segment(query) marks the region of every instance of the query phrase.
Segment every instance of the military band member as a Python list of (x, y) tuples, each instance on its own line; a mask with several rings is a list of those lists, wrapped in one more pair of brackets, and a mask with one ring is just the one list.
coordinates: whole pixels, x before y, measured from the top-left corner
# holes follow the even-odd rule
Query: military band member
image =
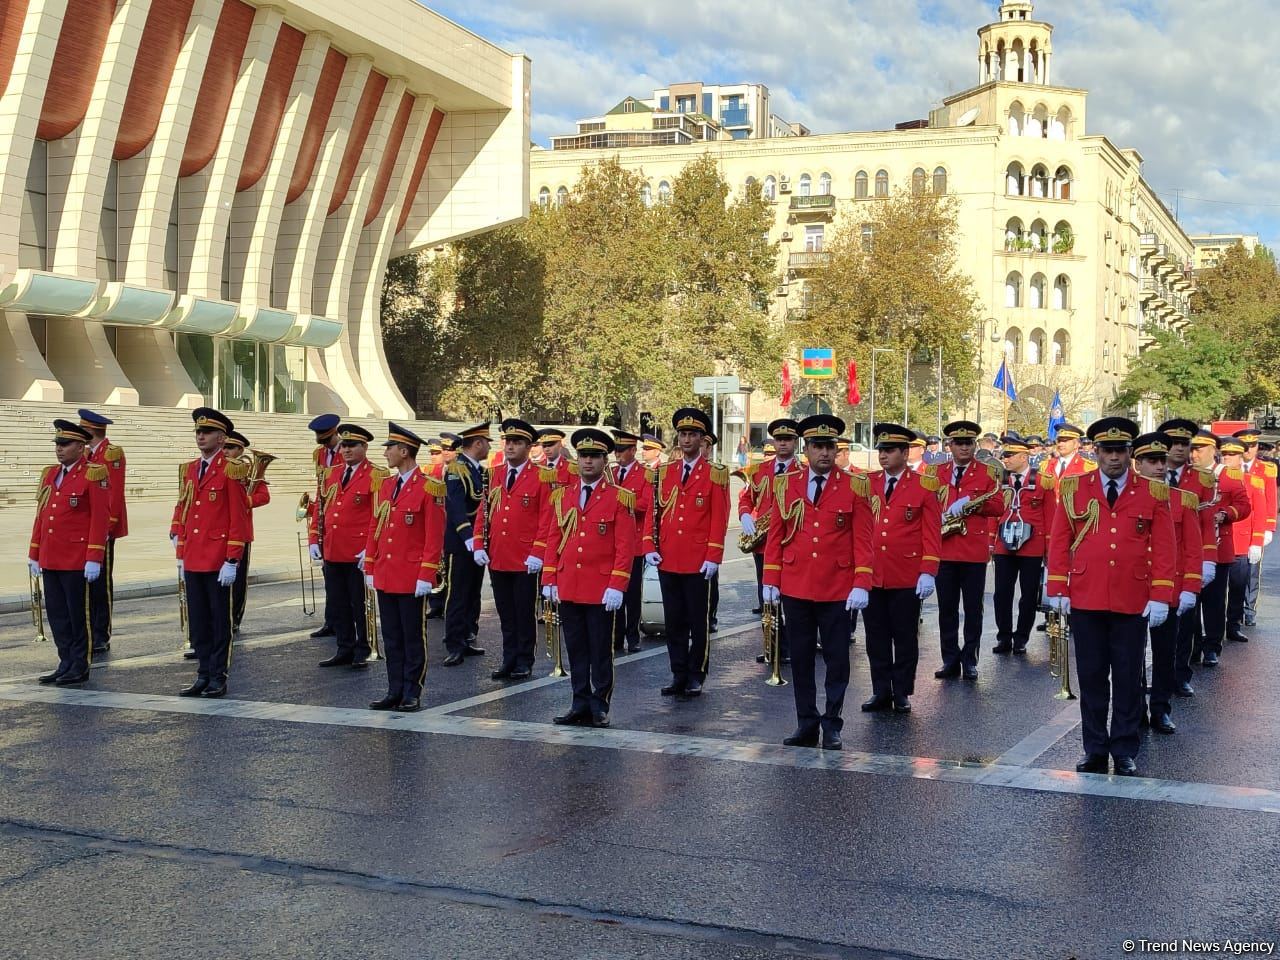
[[(438, 446), (439, 451), (429, 469), (425, 471), (428, 476), (444, 482), (449, 465), (456, 461), (461, 440), (457, 434), (450, 432), (442, 432), (440, 439), (433, 445)], [(441, 577), (430, 597), (428, 604), (428, 619), (443, 619), (444, 609), (448, 586), (447, 574), (448, 568), (447, 562), (441, 572)]]
[(485, 422), (460, 433), (459, 457), (446, 470), (446, 527), (444, 545), (447, 568), (447, 589), (445, 603), (445, 666), (457, 666), (468, 656), (482, 656), (485, 651), (474, 643), (476, 638), (484, 567), (477, 562), (474, 552), (481, 545), (475, 527), (483, 493), (488, 482), (489, 423)]
[(73, 685), (87, 681), (93, 656), (90, 617), (90, 591), (93, 583), (102, 577), (110, 515), (110, 480), (105, 464), (90, 464), (84, 454), (92, 435), (84, 426), (65, 419), (53, 421), (57, 466), (44, 467), (37, 490), (37, 506), (28, 553), (30, 575), (41, 579), (46, 610), (59, 660), (56, 670), (39, 677), (40, 684)]
[[(785, 745), (815, 747), (833, 750), (841, 749), (842, 711), (850, 674), (850, 612), (866, 608), (872, 581), (871, 559), (873, 523), (867, 476), (854, 477), (835, 468), (835, 441), (846, 425), (839, 417), (815, 414), (798, 423), (797, 430), (804, 440), (808, 467), (774, 476), (764, 569), (763, 603), (782, 603), (792, 628), (792, 678), (797, 717), (797, 730), (783, 741)], [(825, 666), (825, 707), (818, 712), (815, 670), (819, 638)]]
[(550, 494), (550, 516), (545, 557), (543, 596), (559, 605), (562, 633), (569, 661), (573, 698), (569, 712), (554, 718), (555, 724), (606, 727), (614, 681), (612, 620), (622, 606), (635, 552), (636, 530), (633, 493), (610, 482), (606, 474), (607, 454), (614, 449), (614, 441), (600, 429), (584, 428), (574, 432), (572, 443), (578, 455), (576, 475), (563, 487), (556, 487)]
[(1140, 691), (1147, 629), (1161, 626), (1169, 616), (1176, 574), (1174, 535), (1167, 484), (1148, 480), (1131, 470), (1131, 445), (1138, 433), (1137, 425), (1124, 417), (1107, 417), (1090, 425), (1088, 435), (1098, 448), (1099, 470), (1063, 478), (1051, 536), (1047, 588), (1051, 608), (1068, 615), (1075, 646), (1085, 756), (1076, 764), (1079, 772), (1106, 773), (1110, 754), (1116, 775), (1135, 776), (1142, 702)]
[(836, 440), (835, 468), (851, 475), (860, 475), (866, 473), (862, 469), (853, 465), (851, 461), (851, 442), (848, 438), (842, 437)]
[(569, 457), (564, 448), (565, 432), (557, 427), (545, 427), (537, 431), (537, 442), (544, 454), (544, 461), (541, 467), (542, 471), (548, 471), (552, 482), (559, 486), (567, 485), (576, 474), (577, 466)]
[(1220, 449), (1223, 464), (1233, 477), (1238, 476), (1248, 495), (1250, 507), (1248, 522), (1238, 521), (1232, 524), (1233, 548), (1234, 555), (1227, 580), (1226, 639), (1238, 642), (1248, 642), (1248, 638), (1242, 631), (1252, 567), (1260, 565), (1262, 559), (1268, 516), (1266, 477), (1245, 472), (1243, 465), (1245, 449), (1243, 444), (1236, 436), (1222, 438)]
[(350, 666), (354, 669), (365, 669), (372, 651), (367, 623), (365, 576), (360, 569), (373, 523), (373, 501), (382, 484), (392, 474), (389, 470), (374, 466), (368, 459), (368, 445), (375, 438), (371, 432), (356, 424), (344, 423), (336, 427), (342, 463), (328, 469), (322, 482), (322, 495), (325, 499), (323, 537), (314, 518), (309, 527), (309, 548), (312, 561), (323, 562), (326, 596), (332, 602), (336, 648), (335, 654), (318, 663), (320, 667)]
[[(270, 503), (269, 485), (264, 478), (254, 482), (246, 479), (245, 488), (250, 504), (248, 531), (243, 555), (237, 567), (237, 575), (232, 590), (232, 605), (231, 609), (233, 640), (241, 640), (241, 626), (247, 604), (247, 581), (255, 532), (252, 511)], [(241, 432), (233, 430), (228, 436), (223, 448), (228, 461), (241, 461), (250, 445), (249, 440)]]
[(1217, 542), (1216, 573), (1212, 580), (1202, 587), (1200, 606), (1202, 632), (1192, 647), (1190, 663), (1202, 663), (1207, 667), (1218, 666), (1225, 631), (1228, 584), (1231, 566), (1235, 558), (1234, 541), (1234, 524), (1249, 520), (1252, 508), (1242, 472), (1229, 470), (1217, 459), (1222, 440), (1208, 430), (1201, 430), (1191, 441), (1191, 461), (1194, 466), (1213, 475), (1215, 488), (1211, 501), (1202, 508), (1211, 510), (1215, 525)]
[[(799, 441), (798, 422), (791, 418), (779, 418), (768, 424), (767, 431), (773, 442), (775, 453), (756, 464), (745, 467), (741, 472), (744, 482), (739, 495), (737, 507), (743, 534), (749, 537), (756, 537), (758, 524), (772, 513), (774, 484), (777, 477), (802, 472), (796, 454)], [(762, 601), (763, 572), (766, 538), (761, 534), (752, 552), (756, 575), (758, 609)], [(790, 654), (784, 625), (779, 624), (779, 646), (783, 663), (789, 660)], [(765, 662), (764, 653), (757, 656), (757, 662)]]
[(644, 561), (643, 533), (653, 501), (653, 472), (638, 462), (637, 451), (641, 438), (635, 434), (616, 429), (612, 431), (615, 445), (615, 463), (612, 467), (611, 478), (616, 485), (632, 494), (635, 502), (634, 511), (637, 528), (634, 555), (624, 602), (615, 619), (614, 650), (621, 651), (625, 647), (628, 652), (638, 652), (641, 646), (639, 626), (642, 612)]
[(1080, 475), (1097, 469), (1097, 465), (1084, 457), (1081, 452), (1081, 441), (1084, 436), (1084, 430), (1072, 424), (1065, 423), (1058, 426), (1055, 444), (1055, 456), (1044, 460), (1041, 472), (1051, 472), (1057, 480), (1067, 477)]
[(117, 541), (128, 536), (126, 496), (126, 459), (123, 449), (108, 440), (106, 427), (114, 421), (89, 409), (79, 409), (80, 425), (90, 433), (90, 440), (85, 455), (89, 464), (100, 464), (106, 467), (109, 485), (109, 518), (103, 574), (90, 584), (90, 616), (94, 656), (105, 655), (110, 649), (114, 592), (115, 547)]
[(423, 441), (415, 433), (390, 422), (383, 452), (391, 475), (382, 481), (374, 494), (373, 518), (364, 549), (363, 568), (366, 586), (377, 590), (384, 657), (388, 678), (387, 695), (369, 704), (370, 709), (415, 712), (421, 708), (421, 696), (427, 668), (426, 599), (438, 575), (444, 540), (445, 510), (445, 485), (422, 474), (415, 460)]
[(926, 441), (924, 437), (916, 435), (907, 450), (907, 462), (908, 468), (914, 471), (919, 472), (925, 468), (926, 464), (924, 457), (926, 446)]
[(640, 459), (649, 470), (657, 470), (664, 462), (665, 445), (658, 437), (652, 434), (643, 434), (640, 446)]
[[(1244, 445), (1244, 457), (1242, 466), (1246, 474), (1261, 478), (1264, 483), (1266, 520), (1264, 529), (1263, 550), (1269, 547), (1274, 537), (1277, 521), (1277, 465), (1261, 459), (1259, 455), (1260, 432), (1250, 428), (1236, 432), (1235, 436)], [(1260, 583), (1261, 559), (1259, 554), (1259, 561), (1250, 563), (1248, 587), (1246, 594), (1243, 623), (1245, 627), (1256, 626), (1256, 602)]]
[[(1202, 563), (1204, 552), (1204, 526), (1210, 519), (1201, 515), (1197, 493), (1171, 486), (1169, 503), (1176, 547), (1173, 595), (1178, 598), (1177, 606), (1164, 623), (1150, 628), (1152, 662), (1150, 686), (1150, 726), (1159, 733), (1172, 734), (1177, 730), (1171, 716), (1176, 671), (1177, 641), (1180, 619), (1193, 613), (1202, 582)], [(1168, 451), (1171, 445), (1170, 436), (1156, 432), (1142, 435), (1134, 441), (1133, 457), (1137, 472), (1149, 480), (1164, 482), (1168, 475)]]
[[(996, 525), (993, 604), (998, 640), (992, 651), (998, 654), (1024, 654), (1038, 609), (1047, 537), (1053, 516), (1055, 478), (1050, 474), (1037, 475), (1031, 466), (1029, 443), (1015, 432), (1003, 436), (1001, 457), (1005, 472), (1003, 487), (1003, 512)], [(1015, 586), (1019, 595), (1016, 623), (1014, 617), (1014, 598)]]
[(550, 513), (549, 496), (553, 486), (540, 477), (540, 471), (528, 461), (536, 430), (522, 419), (508, 418), (499, 425), (504, 447), (504, 461), (493, 468), (488, 509), (477, 513), (473, 554), (477, 564), (487, 569), (502, 633), (502, 663), (491, 675), (493, 680), (522, 680), (531, 676), (535, 659), (537, 598), (546, 542), (542, 535)]
[[(309, 422), (308, 429), (314, 432), (316, 446), (313, 451), (313, 465), (317, 482), (317, 491), (321, 479), (327, 471), (341, 462), (337, 429), (340, 423), (340, 415), (331, 413), (317, 416)], [(314, 638), (334, 637), (333, 613), (329, 599), (326, 595), (324, 614), (324, 623), (309, 636)], [(308, 510), (308, 525), (315, 521), (314, 513), (320, 508), (315, 501), (316, 495), (313, 491), (313, 501)]]
[[(711, 634), (718, 632), (718, 613), (720, 597), (720, 591), (719, 570), (717, 569), (710, 581), (708, 607), (708, 629)], [(723, 466), (713, 459), (713, 448), (718, 445), (718, 438), (713, 432), (703, 435), (701, 451), (703, 458), (714, 468)]]
[[(942, 538), (941, 562), (937, 574), (938, 614), (942, 667), (933, 676), (942, 679), (963, 676), (967, 680), (976, 680), (983, 623), (983, 600), (990, 547), (990, 524), (1003, 513), (999, 468), (977, 460), (974, 451), (980, 428), (976, 422), (960, 420), (945, 425), (943, 433), (948, 439), (953, 459), (951, 463), (928, 468), (938, 482), (938, 496), (944, 518), (958, 518), (962, 532)], [(962, 599), (964, 611), (963, 648), (960, 643), (960, 607)]]
[[(672, 416), (680, 456), (661, 468), (657, 503), (652, 511), (645, 536), (647, 563), (658, 567), (672, 682), (660, 691), (666, 696), (696, 696), (701, 693), (709, 665), (709, 616), (710, 584), (722, 562), (729, 510), (729, 475), (726, 467), (710, 464), (702, 455), (702, 438), (711, 432), (710, 418), (697, 408), (681, 408)], [(655, 521), (659, 535), (655, 543)]]
[(184, 577), (191, 644), (199, 667), (195, 681), (180, 692), (180, 696), (214, 698), (226, 696), (232, 643), (231, 592), (250, 532), (250, 505), (243, 483), (248, 471), (244, 464), (228, 460), (223, 448), (235, 425), (219, 410), (203, 407), (192, 412), (198, 457), (186, 465), (181, 497), (175, 507), (170, 532), (175, 544), (180, 574)]
[(909, 469), (906, 455), (915, 432), (898, 424), (878, 423), (872, 429), (881, 469), (869, 473), (874, 528), (872, 551), (872, 588), (864, 616), (867, 654), (872, 678), (872, 696), (861, 705), (864, 712), (877, 712), (893, 708), (896, 712), (909, 713), (919, 656), (918, 635), (921, 602), (933, 593), (941, 555), (941, 508), (938, 496), (938, 480), (930, 473), (918, 473)]

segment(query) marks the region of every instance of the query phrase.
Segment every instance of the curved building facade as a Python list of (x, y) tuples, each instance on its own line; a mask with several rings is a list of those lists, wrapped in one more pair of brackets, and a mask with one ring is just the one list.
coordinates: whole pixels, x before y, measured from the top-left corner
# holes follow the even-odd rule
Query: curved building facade
[(380, 292), (388, 258), (501, 226), (524, 216), (528, 197), (529, 65), (525, 57), (509, 54), (411, 0), (301, 0), (257, 6), (239, 0), (10, 0), (0, 22), (0, 397), (84, 403), (192, 407), (208, 402), (227, 410), (297, 413), (324, 409), (357, 416), (413, 417), (387, 369), (380, 333)]

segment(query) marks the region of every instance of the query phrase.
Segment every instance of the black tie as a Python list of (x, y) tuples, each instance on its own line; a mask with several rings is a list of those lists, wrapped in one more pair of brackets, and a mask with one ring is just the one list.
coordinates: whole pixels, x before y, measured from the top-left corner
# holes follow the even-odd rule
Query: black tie
[(398, 478), (393, 493), (393, 502), (397, 499), (405, 480), (405, 475), (401, 474)]
[(55, 486), (59, 489), (69, 472), (69, 468), (63, 466), (57, 479)]
[(813, 494), (812, 501), (814, 506), (818, 505), (826, 478), (825, 476), (819, 475), (814, 478), (815, 489)]
[(894, 477), (889, 477), (885, 492), (885, 497), (884, 497), (886, 504), (890, 500), (893, 494), (898, 478)]
[(588, 485), (582, 487), (582, 491), (580, 503), (580, 509), (584, 510), (589, 500), (593, 487)]
[(964, 471), (963, 467), (958, 466), (954, 468), (953, 479), (953, 486), (958, 488)]
[(1170, 486), (1176, 487), (1178, 483), (1178, 475), (1176, 469), (1170, 469), (1168, 472), (1168, 482)]
[(1022, 485), (1022, 478), (1020, 475), (1016, 475), (1013, 479), (1013, 486), (1015, 491), (1021, 490)]
[(1114, 507), (1118, 496), (1117, 482), (1113, 479), (1108, 481), (1106, 494), (1109, 506)]
[(346, 488), (353, 474), (354, 467), (349, 465), (345, 469), (342, 481), (342, 489)]
[(201, 460), (198, 475), (198, 481), (202, 481), (205, 474), (208, 466), (208, 462)]
[(776, 464), (775, 476), (780, 475), (783, 473), (786, 467), (785, 464), (779, 461)]
[(683, 469), (681, 483), (682, 488), (685, 485), (692, 471), (692, 465), (687, 462), (683, 464)]
[(509, 467), (507, 471), (506, 484), (505, 484), (507, 492), (511, 491), (514, 485), (515, 480), (519, 472), (514, 468)]
[(627, 466), (620, 466), (618, 474), (618, 484), (621, 485), (625, 482), (625, 478), (627, 473)]

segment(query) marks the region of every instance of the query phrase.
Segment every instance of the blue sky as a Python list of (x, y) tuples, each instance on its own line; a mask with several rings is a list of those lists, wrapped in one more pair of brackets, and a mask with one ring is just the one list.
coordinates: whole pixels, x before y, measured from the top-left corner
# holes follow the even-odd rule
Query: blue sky
[[(654, 88), (682, 80), (766, 83), (772, 92), (774, 113), (806, 124), (816, 133), (889, 128), (897, 121), (924, 117), (942, 98), (976, 83), (977, 27), (995, 18), (996, 0), (654, 0), (623, 3), (612, 0), (429, 0), (426, 5), (510, 50), (526, 53), (533, 61), (533, 135), (544, 146), (552, 134), (572, 132), (575, 119), (601, 113), (628, 94), (648, 97)], [(1145, 158), (1145, 176), (1190, 232), (1257, 233), (1273, 248), (1280, 244), (1280, 108), (1280, 65), (1272, 43), (1280, 34), (1271, 0), (1037, 0), (1036, 17), (1054, 23), (1054, 83), (1090, 90), (1086, 131), (1138, 149)]]

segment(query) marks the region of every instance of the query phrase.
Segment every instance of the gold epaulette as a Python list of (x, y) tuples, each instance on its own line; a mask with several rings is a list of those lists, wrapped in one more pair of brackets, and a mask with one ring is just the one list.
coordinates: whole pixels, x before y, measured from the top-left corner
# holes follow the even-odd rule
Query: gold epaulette
[(540, 481), (546, 483), (552, 483), (556, 482), (558, 475), (556, 469), (547, 467), (540, 467), (538, 474)]
[(1041, 489), (1052, 490), (1058, 486), (1058, 482), (1057, 478), (1053, 473), (1041, 473), (1040, 480)]
[(710, 474), (712, 482), (719, 486), (726, 487), (729, 485), (729, 470), (724, 464), (716, 463), (710, 463)]
[(370, 474), (372, 486), (380, 486), (386, 480), (390, 478), (393, 474), (390, 469), (381, 467), (373, 467)]
[(636, 503), (635, 495), (633, 491), (619, 487), (617, 490), (617, 500), (630, 512), (634, 512)]
[(1169, 502), (1169, 487), (1166, 482), (1157, 480), (1148, 480), (1148, 486), (1154, 499), (1163, 502)]
[(1225, 468), (1224, 472), (1230, 479), (1243, 482), (1243, 470), (1239, 468)]
[(225, 463), (224, 472), (227, 478), (237, 481), (242, 481), (248, 478), (249, 474), (249, 465), (238, 461), (229, 460)]
[(926, 491), (936, 494), (942, 487), (942, 485), (934, 474), (922, 472), (919, 475), (921, 485)]
[(1197, 510), (1199, 505), (1199, 500), (1195, 493), (1191, 491), (1183, 489), (1179, 489), (1183, 505), (1186, 509)]
[(460, 460), (456, 460), (448, 465), (447, 472), (465, 481), (470, 481), (470, 474), (465, 464)]
[(444, 480), (432, 477), (424, 477), (424, 486), (428, 495), (437, 498), (444, 497), (446, 492), (446, 485)]
[(644, 475), (647, 483), (651, 484), (654, 482), (657, 472), (652, 468), (648, 466), (644, 466)]
[(936, 479), (938, 466), (937, 464), (924, 464), (919, 471), (916, 471), (919, 476), (927, 476)]
[(104, 464), (89, 464), (86, 470), (86, 476), (89, 481), (97, 483), (107, 480), (108, 474), (108, 470)]
[(571, 476), (579, 476), (580, 472), (578, 464), (574, 461), (568, 461), (568, 471)]
[(1256, 489), (1265, 490), (1265, 480), (1261, 477), (1253, 474), (1249, 474), (1250, 481)]
[(121, 460), (124, 456), (124, 452), (122, 448), (114, 444), (109, 443), (104, 452), (104, 460), (113, 463)]
[(188, 469), (194, 461), (188, 461), (179, 464), (178, 469), (178, 479), (180, 486), (185, 482)]
[(57, 464), (44, 467), (41, 473), (40, 480), (37, 486), (37, 491), (48, 483), (51, 477), (59, 468)]
[(1263, 461), (1263, 475), (1268, 478), (1273, 480), (1277, 479), (1278, 471), (1277, 464), (1266, 461)]
[(1060, 478), (1060, 493), (1063, 498), (1074, 498), (1075, 493), (1078, 488), (1080, 479), (1080, 475), (1073, 475)]
[(1095, 461), (1083, 460), (1084, 468), (1086, 473), (1092, 472), (1098, 470), (1098, 465)]
[(998, 484), (1002, 482), (1004, 470), (1002, 466), (996, 463), (986, 462), (984, 465), (992, 479)]
[(854, 495), (865, 499), (870, 497), (870, 481), (868, 476), (864, 474), (853, 474), (849, 476), (850, 488)]
[(1215, 486), (1216, 480), (1213, 470), (1195, 467), (1194, 470), (1200, 481), (1202, 486), (1207, 490), (1211, 489)]

